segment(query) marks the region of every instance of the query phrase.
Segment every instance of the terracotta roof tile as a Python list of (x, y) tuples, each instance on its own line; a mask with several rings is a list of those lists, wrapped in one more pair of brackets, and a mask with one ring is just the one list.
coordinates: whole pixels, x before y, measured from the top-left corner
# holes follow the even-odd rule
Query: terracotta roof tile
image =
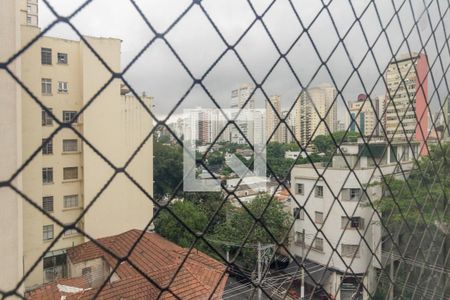
[[(162, 295), (161, 299), (206, 299), (210, 297), (220, 280), (219, 286), (215, 291), (212, 299), (220, 299), (228, 276), (221, 277), (225, 269), (224, 265), (205, 254), (195, 249), (192, 250), (181, 269), (177, 272), (184, 258), (189, 253), (188, 249), (184, 249), (154, 233), (146, 232), (133, 251), (128, 257), (129, 261), (160, 286), (165, 289), (170, 283), (170, 289), (177, 297), (166, 291)], [(159, 295), (160, 289), (144, 277), (129, 262), (122, 262), (116, 272), (120, 280), (106, 285), (99, 295), (99, 299), (154, 299)], [(102, 257), (112, 268), (118, 263), (117, 259), (105, 252), (92, 242), (88, 242), (67, 250), (67, 255), (71, 262), (75, 264)], [(96, 240), (110, 251), (120, 257), (127, 256), (132, 246), (143, 232), (139, 230), (133, 230), (117, 235)], [(90, 289), (67, 297), (67, 299), (91, 299), (98, 289)], [(173, 276), (177, 277), (171, 283)], [(32, 299), (45, 299), (36, 297)]]

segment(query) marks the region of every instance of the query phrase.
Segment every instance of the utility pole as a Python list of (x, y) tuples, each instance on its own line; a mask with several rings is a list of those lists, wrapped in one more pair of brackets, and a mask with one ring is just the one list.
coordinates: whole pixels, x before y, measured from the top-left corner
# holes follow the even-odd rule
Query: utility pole
[(261, 285), (262, 279), (262, 257), (261, 253), (262, 251), (260, 242), (258, 242), (258, 249), (257, 247), (258, 255), (258, 262), (257, 266), (258, 280), (258, 300), (261, 300), (262, 298), (262, 293), (260, 285)]
[(304, 261), (305, 261), (304, 257), (305, 239), (305, 229), (303, 229), (302, 232), (302, 248), (301, 255), (302, 259), (301, 276), (301, 284), (300, 299), (303, 300), (304, 298), (305, 291), (305, 287), (304, 268)]

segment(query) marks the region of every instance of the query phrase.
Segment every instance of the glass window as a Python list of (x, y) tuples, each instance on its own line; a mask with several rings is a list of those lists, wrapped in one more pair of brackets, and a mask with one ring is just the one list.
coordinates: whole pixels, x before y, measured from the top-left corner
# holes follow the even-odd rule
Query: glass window
[(357, 188), (352, 188), (349, 190), (350, 196), (350, 200), (359, 200), (359, 199), (361, 195), (361, 189)]
[(316, 211), (315, 214), (315, 223), (321, 224), (322, 222), (323, 224), (323, 213), (321, 212)]
[(42, 198), (42, 206), (43, 210), (47, 211), (48, 212), (53, 212), (53, 196), (46, 196)]
[(323, 197), (324, 193), (323, 190), (323, 186), (316, 186), (315, 189), (315, 196), (318, 197)]
[(68, 91), (68, 83), (63, 81), (59, 81), (58, 84), (58, 92), (61, 93), (67, 93)]
[(78, 143), (77, 139), (69, 139), (67, 140), (63, 140), (63, 152), (77, 152), (78, 150)]
[(41, 64), (46, 65), (51, 65), (52, 63), (52, 49), (48, 48), (41, 48)]
[(342, 216), (341, 219), (341, 227), (342, 229), (355, 228), (360, 229), (364, 229), (364, 219), (360, 217), (351, 217), (350, 220), (345, 216)]
[(52, 80), (48, 78), (42, 78), (41, 80), (41, 84), (42, 94), (47, 95), (51, 95), (52, 93)]
[(320, 251), (323, 251), (323, 239), (321, 238), (316, 237), (314, 241), (314, 244), (313, 248)]
[(44, 282), (52, 282), (59, 278), (64, 278), (68, 276), (67, 268), (66, 253), (54, 255), (44, 257), (43, 260)]
[(66, 229), (68, 230), (64, 231), (64, 236), (66, 236), (73, 235), (78, 233), (76, 229)]
[(52, 139), (42, 139), (42, 154), (45, 155), (53, 154), (53, 146)]
[(77, 118), (75, 118), (75, 117), (77, 113), (76, 111), (63, 111), (63, 122), (68, 123), (73, 121), (73, 123), (77, 123)]
[(43, 228), (43, 240), (50, 240), (54, 238), (54, 226), (52, 225), (44, 225)]
[(359, 245), (342, 244), (341, 247), (341, 255), (344, 257), (351, 257), (358, 256), (359, 246)]
[(304, 194), (304, 184), (300, 183), (297, 183), (296, 186), (296, 193), (302, 195)]
[(295, 235), (295, 243), (300, 245), (304, 243), (304, 236), (303, 232), (296, 232)]
[(304, 210), (302, 210), (298, 207), (297, 207), (293, 209), (293, 215), (295, 219), (305, 220), (304, 219)]
[[(51, 126), (53, 124), (53, 120), (51, 116), (44, 110), (42, 110), (42, 126)], [(47, 109), (50, 111), (52, 111), (52, 109), (50, 108)]]
[(42, 171), (42, 179), (44, 184), (54, 183), (53, 182), (53, 168), (43, 168)]
[(58, 64), (67, 64), (68, 62), (68, 57), (67, 53), (59, 53), (58, 52), (57, 57)]
[(79, 200), (78, 195), (67, 195), (65, 196), (64, 197), (64, 208), (72, 208), (79, 207)]
[(63, 169), (63, 179), (65, 180), (78, 179), (78, 167), (67, 167)]

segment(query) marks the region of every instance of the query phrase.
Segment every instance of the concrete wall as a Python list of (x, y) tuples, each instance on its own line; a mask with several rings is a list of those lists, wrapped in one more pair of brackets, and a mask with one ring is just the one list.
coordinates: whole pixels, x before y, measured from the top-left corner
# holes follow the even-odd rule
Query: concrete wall
[[(23, 247), (22, 226), (22, 205), (21, 198), (13, 191), (5, 187), (0, 187), (0, 197), (2, 204), (0, 211), (0, 234), (1, 238), (0, 249), (0, 290), (5, 291), (13, 289), (22, 277), (23, 273), (22, 256)], [(20, 117), (21, 113), (20, 88), (4, 70), (0, 70), (0, 138), (2, 142), (0, 149), (0, 181), (8, 180), (13, 173), (17, 170), (21, 162), (21, 126)], [(4, 62), (12, 56), (20, 47), (19, 14), (19, 6), (20, 2), (7, 0), (0, 0), (0, 40), (5, 41), (0, 48), (0, 62)], [(7, 66), (20, 77), (20, 59)], [(20, 175), (13, 183), (17, 188), (22, 189)]]

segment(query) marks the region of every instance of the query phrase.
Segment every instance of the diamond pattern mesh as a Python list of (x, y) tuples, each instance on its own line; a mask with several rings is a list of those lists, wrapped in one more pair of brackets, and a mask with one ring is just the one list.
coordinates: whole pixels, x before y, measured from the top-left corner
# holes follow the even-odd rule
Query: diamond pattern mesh
[[(160, 289), (159, 299), (166, 291), (179, 300), (179, 295), (171, 287), (179, 272), (174, 274), (167, 286), (161, 286), (128, 258), (145, 233), (164, 212), (175, 219), (193, 238), (183, 264), (194, 248), (202, 245), (226, 266), (226, 273), (238, 272), (246, 281), (227, 285), (222, 299), (257, 298), (259, 292), (267, 299), (296, 299), (291, 292), (304, 275), (308, 288), (304, 297), (310, 299), (337, 299), (383, 299), (450, 299), (448, 220), (449, 165), (450, 149), (440, 134), (449, 132), (448, 115), (450, 51), (449, 43), (450, 1), (374, 1), (315, 1), (307, 4), (300, 1), (242, 1), (248, 26), (241, 33), (227, 32), (215, 16), (220, 13), (209, 5), (211, 1), (194, 0), (187, 5), (162, 29), (154, 24), (155, 13), (144, 10), (138, 0), (127, 1), (151, 33), (148, 41), (142, 41), (142, 47), (120, 72), (114, 72), (72, 21), (91, 6), (96, 0), (85, 1), (69, 15), (63, 15), (54, 8), (52, 1), (42, 0), (41, 4), (50, 10), (56, 19), (19, 51), (0, 64), (0, 70), (6, 73), (58, 124), (49, 139), (66, 129), (71, 131), (115, 172), (110, 177), (73, 223), (67, 224), (53, 216), (15, 186), (14, 181), (39, 154), (45, 145), (38, 147), (6, 181), (0, 182), (0, 189), (11, 189), (47, 218), (64, 229), (48, 244), (47, 252), (61, 239), (65, 230), (75, 230), (117, 260), (109, 276), (95, 293), (94, 298), (99, 295), (122, 262), (126, 261), (140, 274)], [(280, 176), (268, 162), (266, 170), (276, 183), (276, 187), (264, 207), (256, 211), (241, 199), (236, 190), (222, 184), (223, 200), (213, 211), (206, 227), (201, 232), (193, 228), (168, 205), (182, 192), (183, 182), (179, 182), (163, 205), (157, 200), (126, 170), (146, 142), (153, 140), (157, 130), (166, 130), (181, 147), (184, 142), (168, 124), (169, 118), (188, 102), (189, 94), (196, 89), (217, 109), (225, 108), (211, 87), (216, 69), (230, 60), (255, 88), (241, 109), (245, 109), (252, 97), (260, 96), (276, 116), (277, 126), (267, 135), (270, 142), (278, 128), (287, 128), (287, 134), (300, 149), (305, 150), (313, 146), (313, 139), (320, 126), (331, 139), (332, 157), (342, 157), (342, 168), (347, 170), (345, 177), (335, 181), (330, 179), (332, 164), (317, 164), (309, 151), (295, 159), (287, 173)], [(84, 43), (111, 75), (76, 115), (80, 116), (95, 103), (98, 96), (115, 80), (121, 80), (145, 109), (155, 125), (123, 165), (115, 164), (71, 122), (66, 123), (57, 118), (10, 67), (35, 43), (59, 24), (66, 24)], [(78, 224), (118, 174), (125, 176), (159, 209), (125, 256), (120, 257), (83, 230)], [(148, 107), (127, 78), (128, 72), (141, 63), (140, 59), (157, 44), (163, 45), (179, 68), (190, 79), (186, 89), (172, 105), (167, 117), (160, 118)], [(342, 147), (351, 134), (350, 125), (339, 139), (331, 133), (336, 129), (328, 122), (332, 105), (339, 105), (346, 115), (352, 115), (346, 98), (356, 85), (368, 98), (368, 103), (376, 113), (377, 126), (368, 135), (357, 121), (353, 123), (354, 131), (360, 134), (369, 165), (363, 177), (357, 166), (361, 156), (355, 161), (348, 160)], [(428, 95), (424, 113), (411, 116), (394, 99), (408, 87), (408, 77), (402, 75), (396, 88), (391, 88), (386, 75), (393, 59), (412, 52), (423, 53), (427, 62), (426, 81), (419, 82), (416, 92), (408, 95), (408, 108), (415, 110), (414, 98), (421, 94)], [(311, 113), (321, 117), (308, 140), (298, 140), (295, 130), (288, 121), (303, 93), (316, 82), (318, 78), (326, 78), (336, 91), (329, 109), (323, 116), (313, 101)], [(218, 241), (207, 234), (220, 216), (229, 200), (234, 198), (253, 221), (240, 243), (227, 243), (237, 251), (228, 259), (222, 248), (227, 241)], [(183, 32), (185, 24), (191, 18), (203, 18), (209, 35), (219, 44), (213, 59), (200, 61), (182, 48), (173, 31)], [(286, 189), (297, 214), (289, 223), (289, 229), (281, 240), (264, 218), (269, 212), (277, 191)], [(395, 176), (384, 168), (382, 158), (388, 148), (380, 150), (369, 145), (381, 138), (391, 147), (397, 145), (392, 133), (398, 133), (409, 147), (415, 148), (417, 134), (423, 138), (418, 153), (412, 153), (413, 170), (405, 169), (401, 156), (393, 156), (391, 163)], [(324, 227), (337, 213), (342, 216), (343, 227), (353, 227), (361, 207), (372, 208), (359, 229), (352, 232), (359, 242), (352, 247), (343, 247), (346, 238), (344, 229), (329, 237)], [(256, 278), (254, 270), (239, 263), (239, 254), (249, 250), (255, 258), (262, 253), (267, 267), (282, 254), (292, 262), (283, 272), (275, 273), (269, 268), (263, 268), (261, 278)], [(277, 72), (282, 72), (295, 94), (286, 113), (282, 115), (270, 99)], [(312, 186), (301, 201), (295, 191), (293, 173), (301, 159), (305, 159), (313, 175)], [(265, 46), (259, 50), (272, 54), (259, 68), (245, 50), (251, 43), (253, 34)], [(308, 209), (316, 196), (314, 191), (319, 186), (329, 192), (330, 205), (321, 216)], [(354, 209), (349, 210), (345, 200), (349, 178), (356, 181), (361, 192)], [(46, 254), (42, 254), (12, 291), (0, 291), (3, 299), (13, 295), (24, 298), (19, 289)], [(314, 231), (294, 237), (299, 215), (314, 227)], [(416, 127), (416, 137), (407, 133), (407, 120), (412, 118), (417, 123), (429, 118), (429, 128)], [(199, 163), (213, 178), (217, 178), (204, 161), (225, 130), (225, 126), (208, 148)], [(368, 263), (363, 271), (355, 269), (360, 248), (368, 249)], [(385, 111), (377, 111), (374, 100), (381, 87), (387, 93)], [(287, 28), (272, 19), (270, 15), (280, 13), (295, 23), (295, 27)], [(324, 284), (334, 271), (343, 280), (336, 289)], [(261, 245), (253, 242), (256, 231), (269, 237), (272, 243)], [(388, 129), (385, 121), (388, 114), (396, 117), (397, 125)], [(380, 231), (380, 240), (373, 240), (373, 225), (377, 224)], [(292, 250), (293, 243), (302, 244), (302, 256)], [(374, 195), (372, 186), (383, 186), (383, 195)], [(313, 264), (317, 253), (321, 253), (325, 263)], [(418, 72), (416, 64), (410, 64), (407, 74)], [(318, 29), (318, 22), (327, 24), (325, 33)], [(240, 128), (236, 128), (250, 146), (251, 142)], [(234, 119), (227, 117), (227, 127), (235, 126)], [(306, 57), (301, 66), (295, 57)], [(418, 157), (422, 152), (431, 152), (427, 157)], [(342, 267), (336, 272), (335, 265)]]

